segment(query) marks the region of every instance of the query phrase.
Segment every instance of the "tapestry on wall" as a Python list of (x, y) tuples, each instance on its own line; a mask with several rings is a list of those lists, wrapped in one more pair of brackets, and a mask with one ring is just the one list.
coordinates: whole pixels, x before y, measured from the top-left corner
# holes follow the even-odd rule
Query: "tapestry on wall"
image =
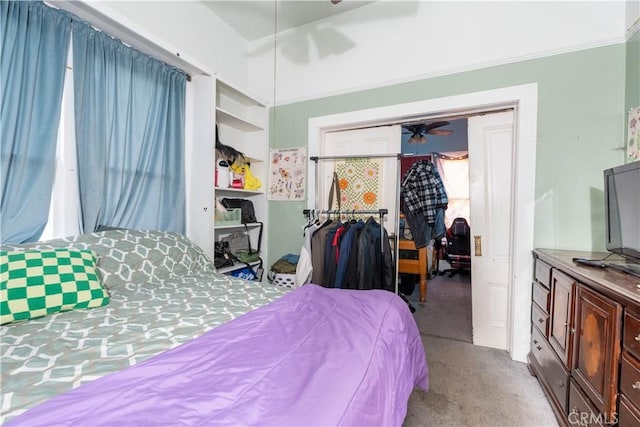
[(640, 159), (640, 105), (639, 107), (631, 108), (629, 112), (628, 129), (627, 158), (627, 162), (632, 162)]
[(380, 177), (382, 170), (382, 161), (379, 159), (349, 159), (336, 163), (335, 168), (339, 181), (341, 200), (341, 210), (345, 211), (360, 210), (377, 210), (379, 205), (379, 196), (382, 192)]
[(304, 200), (305, 196), (306, 178), (306, 164), (307, 160), (306, 147), (296, 147), (298, 148), (276, 149), (270, 149), (270, 159), (268, 199), (276, 201), (280, 200), (299, 201)]

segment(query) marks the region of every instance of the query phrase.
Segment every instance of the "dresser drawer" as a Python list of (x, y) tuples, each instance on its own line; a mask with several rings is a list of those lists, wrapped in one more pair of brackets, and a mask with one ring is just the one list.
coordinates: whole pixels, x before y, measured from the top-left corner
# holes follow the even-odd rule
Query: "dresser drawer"
[(541, 284), (548, 289), (550, 289), (551, 266), (540, 260), (536, 258), (535, 263), (535, 268), (534, 277), (537, 282)]
[(633, 404), (626, 396), (622, 395), (620, 397), (620, 404), (618, 418), (618, 427), (640, 427), (640, 410), (636, 407)]
[(640, 317), (627, 311), (624, 317), (624, 324), (623, 328), (624, 334), (623, 343), (623, 347), (638, 359), (640, 359)]
[(552, 392), (555, 399), (562, 409), (563, 413), (567, 413), (567, 403), (569, 374), (550, 346), (541, 333), (537, 328), (533, 328), (532, 332), (531, 351), (541, 369), (543, 380)]
[(620, 391), (628, 397), (633, 402), (640, 402), (640, 362), (625, 352), (622, 352), (622, 358), (620, 380)]
[(536, 282), (533, 282), (532, 299), (539, 307), (543, 309), (546, 314), (550, 313), (549, 312), (550, 306), (550, 291), (546, 288)]
[(533, 325), (546, 337), (548, 336), (549, 318), (549, 314), (542, 310), (535, 302), (532, 306), (532, 316), (531, 320)]
[(603, 426), (605, 422), (602, 415), (596, 409), (588, 399), (582, 392), (574, 381), (571, 379), (569, 390), (569, 402), (568, 421), (571, 426)]

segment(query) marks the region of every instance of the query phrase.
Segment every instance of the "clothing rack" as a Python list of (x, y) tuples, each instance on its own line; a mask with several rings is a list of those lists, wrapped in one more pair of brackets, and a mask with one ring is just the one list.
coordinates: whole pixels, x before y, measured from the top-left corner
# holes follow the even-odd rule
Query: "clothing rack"
[(347, 215), (364, 214), (362, 215), (372, 214), (370, 215), (378, 214), (381, 218), (388, 213), (388, 209), (384, 209), (372, 210), (343, 210), (339, 209), (335, 210), (320, 210), (316, 211), (315, 209), (304, 209), (303, 214), (308, 218), (313, 214), (328, 214)]
[[(376, 210), (328, 210), (320, 210), (316, 212), (314, 209), (304, 209), (303, 213), (309, 220), (312, 215), (316, 215), (327, 214), (327, 215), (336, 214), (337, 216), (346, 215), (372, 215), (376, 214), (380, 216), (381, 234), (381, 250), (383, 250), (382, 241), (384, 234), (383, 217), (388, 214), (388, 209), (384, 208)], [(398, 291), (397, 279), (395, 284), (396, 290), (396, 294)]]
[[(395, 153), (391, 154), (375, 154), (353, 155), (343, 155), (335, 156), (331, 155), (323, 156), (310, 156), (309, 160), (315, 162), (315, 202), (317, 205), (319, 193), (319, 173), (318, 162), (326, 160), (339, 160), (358, 159), (381, 158), (385, 159), (395, 158), (397, 162), (396, 186), (395, 203), (394, 212), (399, 213), (400, 205), (401, 160), (404, 155), (401, 153)], [(394, 258), (395, 268), (395, 276), (394, 283), (395, 293), (399, 296), (399, 275), (398, 271), (399, 265), (399, 251), (398, 247), (399, 227), (399, 222), (396, 218), (395, 224), (393, 224), (393, 230), (389, 236), (392, 243), (392, 253)], [(345, 215), (352, 214), (368, 214), (380, 216), (381, 234), (383, 234), (384, 225), (383, 224), (383, 217), (389, 213), (388, 208), (368, 211), (364, 210), (356, 211), (349, 210), (344, 212)], [(329, 214), (336, 211), (326, 210), (328, 211), (317, 211), (318, 215), (324, 213)], [(303, 212), (306, 216), (308, 211), (315, 211), (311, 209), (305, 209)]]
[[(384, 208), (374, 210), (343, 210), (339, 209), (335, 210), (328, 209), (324, 210), (304, 209), (303, 213), (308, 220), (317, 215), (328, 214), (326, 215), (336, 214), (337, 216), (344, 215), (379, 215), (380, 219), (380, 251), (384, 250), (383, 238), (384, 240), (385, 229), (383, 223), (383, 217), (388, 214), (388, 209)], [(398, 296), (399, 292), (398, 284), (397, 260), (393, 260), (396, 262), (396, 270), (395, 275), (396, 279), (394, 280), (395, 292)]]

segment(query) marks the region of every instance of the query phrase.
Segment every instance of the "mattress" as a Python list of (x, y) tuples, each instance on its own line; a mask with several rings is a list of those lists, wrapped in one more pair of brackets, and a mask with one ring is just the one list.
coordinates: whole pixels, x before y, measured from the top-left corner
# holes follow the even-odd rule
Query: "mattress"
[(173, 426), (400, 426), (406, 414), (407, 402), (415, 385), (427, 389), (427, 373), (422, 341), (418, 329), (406, 304), (395, 294), (382, 290), (366, 291), (324, 288), (316, 285), (307, 285), (290, 292), (274, 302), (247, 313), (195, 339), (124, 370), (102, 378), (54, 398), (8, 422), (12, 426), (124, 426), (128, 425)]

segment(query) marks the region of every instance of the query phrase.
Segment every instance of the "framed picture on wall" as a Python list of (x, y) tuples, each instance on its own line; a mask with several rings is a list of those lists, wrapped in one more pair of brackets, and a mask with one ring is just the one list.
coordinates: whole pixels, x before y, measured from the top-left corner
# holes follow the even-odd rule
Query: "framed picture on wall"
[(640, 105), (639, 107), (631, 108), (629, 112), (627, 140), (627, 162), (632, 162), (640, 159)]

